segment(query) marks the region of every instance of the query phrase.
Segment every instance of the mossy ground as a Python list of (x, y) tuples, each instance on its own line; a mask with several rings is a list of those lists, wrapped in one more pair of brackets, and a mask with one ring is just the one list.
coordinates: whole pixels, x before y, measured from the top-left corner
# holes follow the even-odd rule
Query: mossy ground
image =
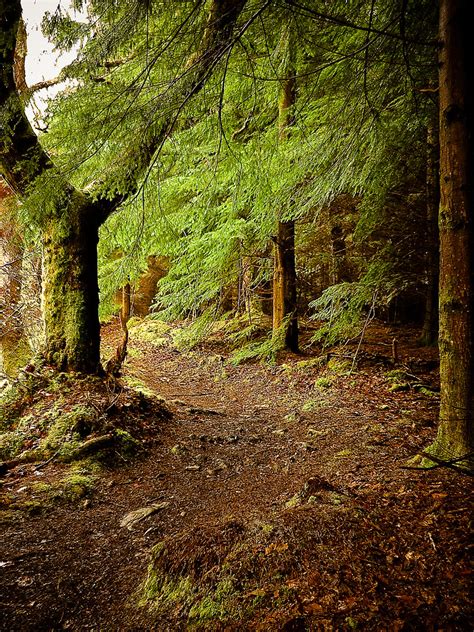
[(104, 464), (122, 463), (144, 452), (152, 439), (150, 428), (158, 435), (160, 425), (171, 416), (163, 400), (151, 394), (137, 391), (116, 382), (111, 384), (102, 378), (77, 374), (57, 373), (44, 369), (37, 372), (22, 374), (1, 396), (0, 466), (3, 474), (10, 469), (28, 466), (38, 477), (43, 475), (43, 467), (51, 462), (60, 468), (44, 482), (38, 478), (35, 484), (28, 485), (28, 492), (13, 498), (8, 494), (2, 496), (0, 505), (8, 510), (19, 509), (42, 511), (51, 507), (55, 502), (76, 501), (88, 495), (92, 490), (99, 468)]

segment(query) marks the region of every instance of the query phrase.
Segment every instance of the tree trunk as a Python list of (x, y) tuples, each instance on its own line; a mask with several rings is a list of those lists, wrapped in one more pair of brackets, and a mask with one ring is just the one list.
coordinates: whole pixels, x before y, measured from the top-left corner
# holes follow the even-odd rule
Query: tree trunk
[(430, 448), (433, 454), (443, 459), (464, 459), (466, 465), (472, 459), (473, 443), (474, 394), (474, 227), (472, 171), (474, 167), (473, 160), (472, 117), (474, 108), (470, 70), (474, 56), (468, 0), (441, 0), (440, 5), (440, 153), (440, 286), (439, 290), (440, 326), (439, 332), (441, 391), (440, 423), (436, 441)]
[[(298, 351), (297, 291), (295, 252), (295, 224), (294, 220), (284, 221), (278, 218), (276, 235), (274, 242), (273, 310), (273, 335), (277, 336), (282, 327), (287, 323), (284, 339), (285, 347), (294, 352)], [(288, 25), (286, 34), (287, 58), (286, 78), (282, 81), (279, 108), (279, 132), (280, 140), (284, 141), (288, 135), (288, 130), (294, 122), (292, 109), (296, 100), (296, 89), (295, 70), (291, 32), (291, 25)]]
[(278, 225), (275, 246), (274, 276), (273, 283), (273, 329), (274, 335), (283, 326), (285, 318), (289, 318), (285, 332), (285, 346), (292, 351), (298, 352), (297, 300), (296, 285), (295, 252), (295, 225), (293, 221), (285, 222), (278, 221)]
[(97, 249), (99, 224), (93, 215), (93, 208), (86, 202), (76, 199), (74, 204), (70, 203), (66, 213), (62, 213), (49, 221), (44, 230), (44, 288), (43, 305), (45, 317), (45, 345), (44, 354), (47, 361), (60, 370), (70, 370), (94, 374), (100, 370), (100, 328), (98, 315), (99, 295), (97, 275)]
[(439, 137), (438, 124), (428, 126), (427, 135), (427, 161), (426, 184), (426, 209), (427, 231), (427, 248), (426, 267), (428, 282), (426, 290), (424, 321), (420, 342), (424, 345), (431, 345), (437, 342), (439, 322), (438, 299), (439, 271), (439, 236), (438, 221), (439, 199)]

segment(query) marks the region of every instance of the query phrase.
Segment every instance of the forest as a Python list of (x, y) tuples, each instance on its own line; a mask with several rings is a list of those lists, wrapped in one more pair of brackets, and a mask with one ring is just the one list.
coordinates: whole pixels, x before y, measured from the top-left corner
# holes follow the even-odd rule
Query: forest
[[(470, 592), (470, 497), (474, 458), (474, 327), (473, 90), (469, 0), (45, 0), (39, 20), (30, 18), (31, 0), (0, 0), (0, 630), (202, 631), (473, 630), (474, 622)], [(42, 32), (57, 57), (55, 76), (31, 82), (27, 71), (36, 32)]]

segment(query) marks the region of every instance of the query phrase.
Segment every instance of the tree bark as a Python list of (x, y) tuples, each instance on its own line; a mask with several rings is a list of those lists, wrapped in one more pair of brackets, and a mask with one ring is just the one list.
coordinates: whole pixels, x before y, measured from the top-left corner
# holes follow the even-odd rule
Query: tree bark
[(439, 336), (441, 387), (440, 423), (437, 437), (430, 450), (435, 456), (445, 459), (464, 457), (472, 462), (474, 405), (474, 231), (473, 186), (473, 112), (474, 108), (470, 70), (474, 53), (469, 12), (470, 0), (440, 0), (440, 88), (439, 92), (440, 122), (440, 207), (439, 216), (440, 240), (440, 281), (439, 294), (440, 322)]
[[(278, 335), (282, 327), (286, 327), (284, 339), (285, 347), (294, 352), (298, 352), (297, 288), (295, 252), (295, 220), (283, 221), (278, 218), (276, 235), (274, 242), (273, 309), (273, 336)], [(296, 84), (291, 31), (291, 25), (288, 25), (285, 35), (287, 48), (286, 53), (288, 58), (287, 62), (286, 75), (281, 84), (281, 93), (279, 105), (279, 135), (281, 142), (287, 138), (289, 130), (294, 121), (292, 110), (296, 100)]]
[(424, 345), (431, 345), (437, 342), (439, 323), (438, 297), (439, 277), (439, 233), (438, 222), (439, 200), (439, 133), (437, 124), (430, 124), (427, 130), (427, 159), (426, 182), (426, 210), (427, 232), (427, 246), (426, 269), (428, 282), (426, 291), (424, 321), (420, 341)]
[(99, 297), (97, 261), (97, 250), (99, 223), (94, 216), (95, 208), (75, 195), (68, 208), (68, 213), (52, 219), (45, 226), (43, 235), (44, 247), (44, 267), (45, 271), (43, 301), (46, 341), (44, 352), (46, 360), (59, 370), (70, 370), (93, 374), (100, 371), (100, 327), (98, 315)]
[(295, 226), (294, 221), (283, 222), (278, 221), (277, 232), (275, 243), (273, 290), (273, 331), (275, 336), (288, 317), (285, 334), (285, 347), (294, 352), (298, 351), (297, 295), (296, 288), (295, 245)]

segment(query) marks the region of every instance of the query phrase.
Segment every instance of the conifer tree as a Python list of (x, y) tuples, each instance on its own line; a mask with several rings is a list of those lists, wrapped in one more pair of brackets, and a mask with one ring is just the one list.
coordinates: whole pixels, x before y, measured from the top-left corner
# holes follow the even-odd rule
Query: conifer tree
[[(97, 248), (99, 227), (127, 196), (135, 191), (148, 165), (172, 128), (176, 117), (176, 111), (149, 126), (145, 135), (140, 138), (140, 150), (125, 161), (125, 174), (119, 186), (114, 182), (98, 191), (84, 190), (77, 187), (61, 173), (41, 145), (28, 120), (14, 78), (14, 57), (22, 10), (20, 0), (1, 0), (0, 5), (0, 22), (3, 34), (0, 50), (1, 79), (0, 84), (0, 112), (2, 127), (0, 143), (0, 172), (16, 194), (21, 197), (31, 196), (32, 202), (42, 206), (38, 210), (43, 238), (45, 271), (44, 292), (44, 312), (46, 335), (44, 354), (47, 361), (59, 369), (94, 373), (100, 369), (100, 338), (98, 313)], [(201, 90), (208, 76), (228, 48), (234, 24), (246, 1), (212, 0), (200, 45), (189, 58), (183, 74), (184, 78), (171, 93), (171, 102), (180, 103), (189, 99)]]

